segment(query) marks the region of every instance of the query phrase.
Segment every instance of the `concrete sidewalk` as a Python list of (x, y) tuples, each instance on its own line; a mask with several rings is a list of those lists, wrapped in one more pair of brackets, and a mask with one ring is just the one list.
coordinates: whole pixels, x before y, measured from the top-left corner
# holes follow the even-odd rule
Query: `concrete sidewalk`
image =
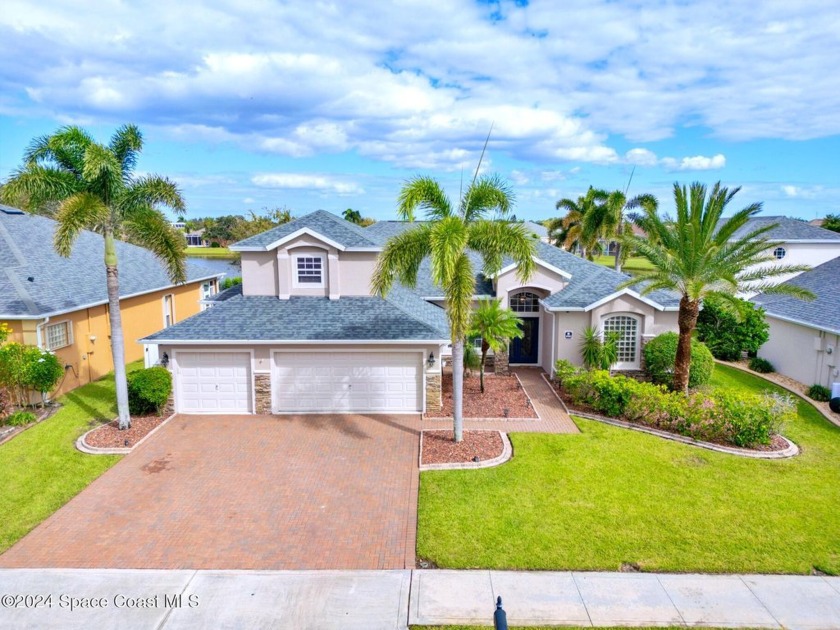
[(409, 624), (462, 624), (492, 626), (495, 596), (502, 595), (511, 625), (637, 626), (641, 625), (710, 626), (836, 630), (840, 627), (840, 577), (800, 576), (759, 576), (480, 571), (266, 571), (43, 569), (1, 569), (0, 574), (0, 628), (149, 628), (170, 630), (184, 628), (257, 628), (402, 630)]

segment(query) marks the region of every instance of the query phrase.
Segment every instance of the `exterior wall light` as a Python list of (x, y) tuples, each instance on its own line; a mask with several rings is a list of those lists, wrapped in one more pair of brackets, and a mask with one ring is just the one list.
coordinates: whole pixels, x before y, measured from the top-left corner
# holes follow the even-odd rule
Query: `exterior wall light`
[(433, 367), (435, 363), (435, 358), (433, 352), (430, 352), (427, 360), (427, 364), (429, 368)]

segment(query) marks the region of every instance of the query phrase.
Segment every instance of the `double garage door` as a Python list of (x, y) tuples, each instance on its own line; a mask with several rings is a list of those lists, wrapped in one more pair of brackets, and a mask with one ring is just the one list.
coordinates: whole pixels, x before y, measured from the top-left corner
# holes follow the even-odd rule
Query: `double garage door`
[[(422, 355), (418, 352), (344, 352), (311, 353), (291, 352), (273, 352), (271, 376), (272, 408), (273, 413), (316, 412), (422, 412)], [(176, 356), (178, 412), (187, 413), (252, 413), (253, 383), (250, 352), (178, 352)]]

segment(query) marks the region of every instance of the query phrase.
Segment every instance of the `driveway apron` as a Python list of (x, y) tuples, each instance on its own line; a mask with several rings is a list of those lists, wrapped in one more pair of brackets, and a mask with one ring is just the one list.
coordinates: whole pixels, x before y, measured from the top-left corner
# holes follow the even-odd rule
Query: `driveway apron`
[(419, 415), (301, 416), (178, 416), (0, 557), (0, 567), (146, 568), (151, 569), (396, 569), (414, 568), (418, 473)]

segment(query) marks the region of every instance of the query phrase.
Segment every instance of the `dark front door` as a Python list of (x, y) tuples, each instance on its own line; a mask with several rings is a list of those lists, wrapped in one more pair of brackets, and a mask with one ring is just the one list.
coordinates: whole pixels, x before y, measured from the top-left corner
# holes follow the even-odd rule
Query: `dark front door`
[(520, 329), (525, 333), (522, 338), (512, 340), (510, 348), (509, 362), (515, 364), (536, 364), (538, 360), (539, 324), (539, 318), (521, 318)]

